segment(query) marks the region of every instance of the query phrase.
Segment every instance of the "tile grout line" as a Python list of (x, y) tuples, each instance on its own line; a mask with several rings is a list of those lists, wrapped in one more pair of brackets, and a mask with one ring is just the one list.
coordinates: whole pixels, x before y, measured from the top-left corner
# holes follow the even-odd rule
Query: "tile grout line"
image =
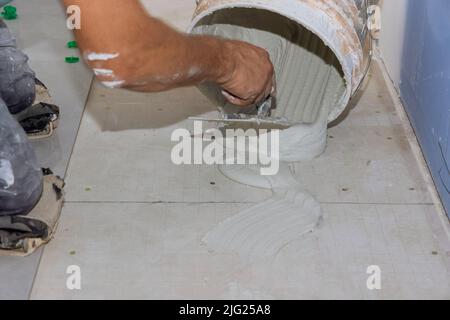
[(92, 75), (91, 80), (91, 82), (85, 102), (82, 114), (81, 113), (81, 118), (77, 129), (76, 136), (74, 143), (71, 149), (69, 157), (66, 168), (64, 174), (64, 179), (66, 179), (68, 171), (70, 166), (71, 160), (73, 154), (78, 141), (79, 135), (81, 128), (82, 123), (87, 109), (87, 105), (90, 99), (94, 84), (94, 78)]
[[(261, 202), (250, 202), (222, 201), (200, 201), (196, 202), (194, 201), (190, 202), (180, 201), (100, 201), (85, 201), (81, 200), (79, 201), (74, 200), (70, 201), (65, 201), (64, 204), (152, 204), (156, 205), (161, 204), (221, 204), (257, 204)], [(434, 206), (434, 203), (405, 203), (395, 202), (391, 203), (363, 202), (335, 202), (331, 201), (329, 202), (320, 202), (321, 204), (330, 205), (328, 204), (335, 205), (374, 205), (387, 206), (391, 205), (396, 206)]]
[[(82, 122), (86, 112), (88, 102), (90, 98), (93, 87), (94, 82), (94, 78), (92, 75), (90, 86), (85, 101), (83, 111), (81, 115), (80, 121), (76, 132), (76, 137), (73, 145), (70, 151), (67, 164), (64, 173), (64, 179), (66, 178), (70, 164), (73, 153), (78, 140), (78, 138), (81, 127)], [(42, 258), (44, 254), (45, 249), (45, 245), (41, 250), (36, 269), (34, 273), (31, 286), (27, 296), (27, 300), (31, 300), (31, 296), (33, 291), (36, 278), (38, 273)]]

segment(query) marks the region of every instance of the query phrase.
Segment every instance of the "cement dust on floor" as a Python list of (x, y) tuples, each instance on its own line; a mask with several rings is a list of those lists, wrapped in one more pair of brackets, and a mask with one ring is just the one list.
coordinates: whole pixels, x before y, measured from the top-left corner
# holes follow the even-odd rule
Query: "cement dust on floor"
[[(373, 299), (450, 299), (450, 243), (427, 188), (379, 69), (374, 65), (369, 83), (348, 116), (329, 130), (329, 147), (322, 157), (308, 163), (296, 163), (296, 176), (320, 201), (324, 210), (324, 222), (318, 230), (289, 243), (275, 255), (263, 260), (244, 262), (236, 255), (211, 252), (201, 240), (209, 231), (227, 218), (269, 197), (270, 192), (237, 184), (224, 178), (213, 166), (175, 166), (170, 162), (171, 134), (175, 128), (193, 128), (186, 116), (215, 113), (208, 101), (193, 87), (160, 94), (141, 94), (122, 91), (109, 91), (95, 84), (88, 103), (70, 165), (67, 180), (67, 200), (56, 237), (45, 249), (32, 293), (34, 299), (61, 298), (182, 298), (297, 299), (306, 298), (319, 299), (350, 298)], [(76, 264), (81, 268), (82, 290), (66, 289), (66, 268)], [(378, 265), (382, 272), (382, 290), (369, 291), (366, 286), (368, 266)]]

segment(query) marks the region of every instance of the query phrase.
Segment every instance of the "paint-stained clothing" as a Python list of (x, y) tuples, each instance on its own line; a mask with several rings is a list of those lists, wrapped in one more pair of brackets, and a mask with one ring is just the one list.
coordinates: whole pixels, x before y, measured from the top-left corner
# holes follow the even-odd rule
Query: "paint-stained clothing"
[(10, 3), (11, 2), (13, 1), (11, 0), (0, 0), (0, 8)]
[(22, 128), (9, 112), (4, 102), (0, 98), (0, 215), (5, 215), (26, 214), (32, 209), (39, 199), (42, 191), (42, 173), (40, 168), (37, 163), (37, 159), (25, 133)]
[(27, 214), (39, 200), (42, 190), (42, 173), (39, 167), (35, 154), (25, 133), (21, 127), (11, 114), (19, 112), (32, 105), (35, 98), (35, 85), (34, 72), (29, 68), (27, 56), (16, 48), (16, 41), (4, 22), (0, 20), (0, 216), (6, 215)]
[(5, 103), (12, 114), (18, 113), (31, 106), (35, 99), (35, 75), (28, 64), (28, 57), (16, 47), (16, 40), (4, 22), (0, 18), (0, 96)]

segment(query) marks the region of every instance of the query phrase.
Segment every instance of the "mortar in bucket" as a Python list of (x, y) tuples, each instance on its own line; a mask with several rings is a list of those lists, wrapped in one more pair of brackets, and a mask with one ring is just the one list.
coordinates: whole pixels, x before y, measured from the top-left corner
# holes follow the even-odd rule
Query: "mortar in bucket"
[[(282, 129), (280, 136), (280, 161), (297, 161), (314, 158), (322, 153), (326, 147), (327, 125), (341, 115), (358, 89), (367, 72), (371, 56), (370, 35), (367, 25), (370, 11), (368, 0), (197, 0), (197, 8), (188, 31), (194, 34), (213, 35), (230, 39), (245, 41), (266, 49), (269, 53), (275, 68), (277, 88), (276, 103), (269, 112), (274, 126), (280, 125)], [(247, 120), (257, 116), (257, 106), (242, 108), (229, 104), (222, 95), (220, 88), (212, 84), (200, 85), (200, 90), (218, 106), (225, 124), (228, 120), (234, 121), (236, 114), (244, 114)]]

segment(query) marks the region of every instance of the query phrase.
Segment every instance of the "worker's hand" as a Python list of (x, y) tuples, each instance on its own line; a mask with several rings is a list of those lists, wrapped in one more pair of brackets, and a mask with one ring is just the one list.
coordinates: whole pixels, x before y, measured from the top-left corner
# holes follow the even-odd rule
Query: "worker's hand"
[(267, 51), (263, 49), (245, 42), (237, 41), (225, 41), (225, 48), (224, 52), (225, 66), (226, 71), (223, 77), (218, 81), (223, 90), (222, 93), (229, 102), (235, 105), (242, 106), (248, 106), (260, 102), (275, 93), (274, 68)]

